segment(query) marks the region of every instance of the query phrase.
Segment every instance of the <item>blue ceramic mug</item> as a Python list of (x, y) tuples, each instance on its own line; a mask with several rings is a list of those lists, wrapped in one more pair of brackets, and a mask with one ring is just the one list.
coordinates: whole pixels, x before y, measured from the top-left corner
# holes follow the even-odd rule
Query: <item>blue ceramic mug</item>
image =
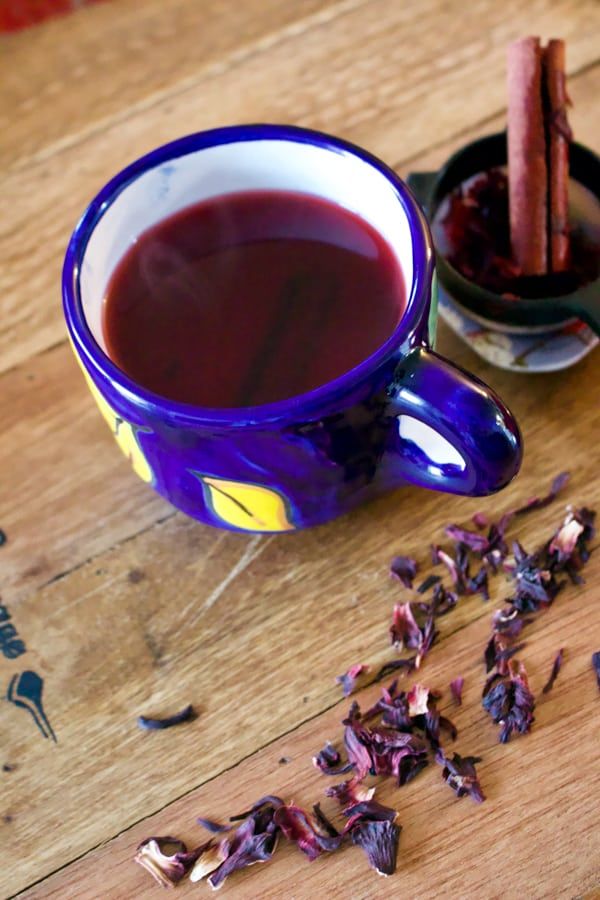
[[(517, 423), (499, 398), (486, 386), (432, 351), (436, 320), (434, 258), (431, 237), (423, 214), (404, 182), (379, 160), (353, 145), (321, 133), (287, 126), (250, 125), (218, 129), (185, 137), (149, 153), (122, 171), (100, 191), (79, 222), (68, 246), (63, 274), (64, 310), (72, 344), (90, 388), (115, 437), (137, 474), (180, 510), (206, 523), (235, 530), (258, 532), (286, 531), (323, 523), (382, 491), (408, 484), (459, 494), (485, 495), (503, 488), (519, 470), (522, 449)], [(299, 191), (327, 199), (359, 214), (383, 236), (397, 256), (407, 287), (407, 306), (395, 331), (375, 353), (339, 378), (288, 400), (239, 409), (202, 408), (166, 400), (133, 381), (108, 358), (102, 328), (102, 307), (110, 276), (133, 241), (145, 230), (183, 208), (214, 196), (251, 189)]]

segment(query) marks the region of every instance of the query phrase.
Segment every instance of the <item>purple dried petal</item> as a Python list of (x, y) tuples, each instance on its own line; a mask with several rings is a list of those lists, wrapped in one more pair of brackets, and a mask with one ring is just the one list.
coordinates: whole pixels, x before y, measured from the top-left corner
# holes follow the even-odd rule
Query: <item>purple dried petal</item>
[(552, 483), (551, 490), (545, 497), (541, 498), (536, 497), (531, 499), (521, 507), (513, 511), (514, 516), (519, 516), (535, 510), (541, 509), (549, 505), (556, 497), (568, 481), (570, 477), (570, 473), (566, 471), (559, 474)]
[(408, 602), (404, 604), (395, 604), (393, 610), (392, 623), (389, 630), (391, 642), (393, 646), (400, 650), (405, 649), (420, 649), (422, 642), (422, 633), (414, 617), (412, 610), (412, 604)]
[(447, 567), (453, 583), (458, 589), (459, 579), (459, 574), (456, 563), (440, 546), (432, 546), (432, 562), (435, 564), (443, 563)]
[(218, 889), (230, 875), (234, 872), (260, 862), (265, 862), (271, 859), (277, 845), (278, 834), (275, 830), (273, 833), (266, 832), (245, 835), (243, 840), (236, 844), (233, 842), (226, 847), (228, 855), (218, 868), (213, 871), (208, 878), (208, 882), (213, 889)]
[(480, 533), (464, 529), (456, 525), (450, 525), (445, 528), (445, 532), (447, 536), (458, 543), (463, 543), (472, 551), (476, 554), (482, 555), (488, 550), (489, 542), (487, 537)]
[(599, 691), (600, 689), (600, 651), (597, 651), (592, 654), (591, 661), (593, 670), (594, 669), (596, 675)]
[(312, 758), (313, 765), (320, 770), (323, 774), (330, 775), (344, 774), (352, 769), (352, 763), (343, 763), (340, 754), (329, 741), (325, 746), (317, 755)]
[(489, 518), (483, 513), (476, 513), (472, 516), (472, 520), (476, 527), (481, 529), (486, 528), (489, 522)]
[(443, 584), (439, 584), (434, 588), (433, 598), (429, 612), (436, 617), (442, 616), (454, 609), (458, 600), (457, 593), (447, 590)]
[(391, 561), (390, 570), (391, 575), (399, 580), (407, 588), (412, 589), (414, 579), (416, 576), (418, 567), (416, 562), (413, 558), (402, 556), (397, 556)]
[(366, 801), (371, 800), (375, 792), (375, 787), (367, 788), (356, 778), (354, 778), (327, 788), (325, 792), (326, 796), (336, 799), (343, 808)]
[(545, 694), (549, 693), (552, 688), (561, 668), (563, 660), (564, 648), (560, 648), (554, 659), (550, 675), (547, 682), (542, 689), (542, 693)]
[(523, 734), (529, 732), (534, 721), (533, 713), (535, 706), (535, 701), (528, 684), (525, 668), (521, 663), (517, 669), (512, 659), (508, 664), (508, 673), (505, 677), (495, 673), (487, 682), (482, 702), (483, 706), (489, 713), (496, 724), (502, 725), (500, 736), (500, 742), (505, 743), (509, 740), (513, 731)]
[(361, 663), (352, 665), (343, 675), (336, 677), (335, 681), (342, 686), (344, 697), (348, 697), (355, 689), (357, 680), (361, 674), (366, 673), (370, 670), (370, 666)]
[(458, 706), (462, 705), (462, 694), (464, 683), (464, 678), (460, 676), (450, 682), (450, 689), (452, 696)]
[(172, 716), (163, 718), (154, 718), (143, 716), (139, 716), (136, 721), (139, 728), (146, 730), (163, 730), (185, 722), (195, 719), (195, 713), (192, 705), (190, 704), (177, 713)]
[(343, 810), (344, 815), (351, 820), (347, 826), (350, 830), (355, 821), (362, 819), (366, 819), (370, 821), (394, 821), (398, 815), (397, 811), (389, 807), (383, 805), (374, 800), (370, 800), (355, 804)]
[(417, 588), (417, 592), (420, 594), (426, 593), (427, 591), (435, 585), (441, 582), (441, 576), (433, 574), (430, 574)]
[(320, 803), (313, 804), (313, 814), (316, 821), (323, 831), (331, 837), (339, 837), (339, 832), (331, 822), (321, 808)]
[(415, 668), (419, 668), (423, 660), (435, 642), (438, 636), (438, 632), (435, 626), (433, 613), (429, 615), (422, 630), (422, 641), (417, 653), (415, 660)]
[(442, 754), (438, 760), (443, 766), (442, 776), (446, 782), (455, 792), (458, 798), (469, 795), (478, 803), (483, 802), (485, 798), (480, 785), (475, 767), (475, 764), (482, 760), (478, 757), (467, 756), (463, 758), (456, 751), (451, 759)]
[[(146, 838), (138, 846), (134, 860), (149, 872), (158, 883), (165, 887), (173, 887), (182, 880), (201, 854), (212, 844), (211, 840), (192, 851), (188, 851), (184, 842), (169, 836), (159, 836)], [(169, 854), (164, 852), (169, 847), (176, 848), (174, 853)]]
[(222, 824), (212, 820), (205, 818), (201, 817), (197, 817), (196, 822), (207, 830), (213, 833), (222, 833), (231, 830), (233, 826), (229, 825)]
[(271, 815), (271, 807), (275, 808), (284, 805), (284, 801), (279, 797), (275, 795), (266, 795), (258, 800), (249, 810), (230, 817), (231, 822), (241, 821), (259, 813), (266, 809), (267, 815)]
[(493, 614), (492, 621), (492, 630), (496, 633), (501, 633), (511, 638), (519, 635), (525, 624), (529, 621), (522, 618), (519, 610), (512, 605), (503, 609), (498, 610)]
[(393, 660), (384, 664), (377, 673), (376, 680), (380, 680), (398, 669), (404, 669), (406, 674), (415, 670), (416, 666), (416, 656), (410, 658)]
[(392, 875), (396, 869), (396, 863), (401, 826), (389, 821), (358, 822), (351, 832), (352, 842), (363, 849), (367, 856), (370, 866), (380, 874), (386, 876)]
[(372, 761), (369, 749), (371, 741), (369, 730), (359, 722), (351, 719), (345, 728), (344, 735), (344, 742), (348, 758), (354, 769), (357, 777), (360, 779), (364, 778), (372, 769)]
[(290, 805), (284, 805), (276, 810), (274, 817), (274, 822), (281, 830), (287, 839), (295, 843), (302, 852), (306, 854), (311, 861), (317, 858), (323, 852), (332, 852), (340, 846), (342, 836), (338, 834), (334, 837), (320, 832), (304, 810), (296, 806)]

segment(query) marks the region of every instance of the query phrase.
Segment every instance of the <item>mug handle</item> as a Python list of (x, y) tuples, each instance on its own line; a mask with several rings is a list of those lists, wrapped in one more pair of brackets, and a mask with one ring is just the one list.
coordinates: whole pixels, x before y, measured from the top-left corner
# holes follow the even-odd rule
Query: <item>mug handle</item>
[(398, 365), (390, 391), (391, 411), (396, 420), (389, 449), (397, 461), (401, 478), (409, 483), (450, 493), (474, 496), (482, 496), (496, 492), (508, 484), (519, 470), (522, 458), (522, 438), (515, 419), (497, 395), (482, 382), (427, 348), (419, 347), (408, 354)]

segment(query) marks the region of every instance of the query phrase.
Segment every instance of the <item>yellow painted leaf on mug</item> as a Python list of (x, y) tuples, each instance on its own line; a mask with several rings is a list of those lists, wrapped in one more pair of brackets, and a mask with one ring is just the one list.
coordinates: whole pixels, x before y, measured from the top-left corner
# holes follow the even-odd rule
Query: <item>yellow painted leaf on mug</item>
[[(110, 405), (98, 389), (81, 363), (77, 354), (75, 353), (89, 388), (103, 417), (108, 424), (121, 450), (130, 461), (135, 473), (144, 481), (150, 483), (153, 478), (152, 471), (138, 442), (137, 435), (137, 428), (122, 418)], [(139, 430), (149, 431), (149, 429), (140, 428)]]
[(229, 480), (195, 473), (205, 487), (207, 498), (214, 513), (225, 522), (234, 527), (250, 531), (275, 532), (294, 530), (294, 525), (289, 521), (286, 499), (275, 489), (256, 484)]

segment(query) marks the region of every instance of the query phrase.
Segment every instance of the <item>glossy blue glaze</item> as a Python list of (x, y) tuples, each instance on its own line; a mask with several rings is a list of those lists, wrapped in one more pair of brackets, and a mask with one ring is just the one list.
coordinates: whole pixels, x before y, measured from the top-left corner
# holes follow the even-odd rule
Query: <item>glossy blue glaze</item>
[[(426, 219), (404, 183), (384, 164), (356, 146), (321, 133), (286, 126), (252, 125), (219, 129), (185, 137), (148, 154), (117, 175), (92, 201), (70, 240), (63, 272), (64, 311), (73, 347), (121, 447), (131, 457), (135, 470), (172, 504), (201, 521), (236, 530), (263, 531), (291, 530), (325, 522), (381, 491), (406, 483), (457, 493), (481, 495), (500, 490), (518, 472), (521, 458), (521, 441), (515, 419), (489, 388), (430, 351), (436, 323), (432, 308), (433, 250)], [(413, 249), (414, 275), (405, 312), (395, 332), (375, 354), (338, 379), (293, 399), (242, 409), (199, 408), (166, 400), (134, 383), (108, 359), (89, 329), (81, 302), (80, 271), (90, 236), (120, 192), (144, 172), (200, 149), (223, 144), (270, 140), (309, 143), (329, 152), (351, 154), (384, 176), (408, 219)], [(418, 423), (433, 429), (451, 448), (447, 459), (439, 459), (440, 449), (429, 455), (427, 434)]]

